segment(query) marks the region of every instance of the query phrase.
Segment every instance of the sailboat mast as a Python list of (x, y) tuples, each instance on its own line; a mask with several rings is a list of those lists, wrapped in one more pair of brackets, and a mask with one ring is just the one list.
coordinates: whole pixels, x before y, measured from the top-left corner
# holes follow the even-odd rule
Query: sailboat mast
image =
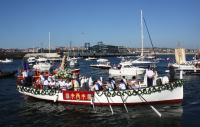
[(143, 22), (142, 9), (141, 12), (141, 31), (142, 43), (141, 56), (143, 56)]
[(49, 54), (50, 52), (50, 31), (49, 33)]

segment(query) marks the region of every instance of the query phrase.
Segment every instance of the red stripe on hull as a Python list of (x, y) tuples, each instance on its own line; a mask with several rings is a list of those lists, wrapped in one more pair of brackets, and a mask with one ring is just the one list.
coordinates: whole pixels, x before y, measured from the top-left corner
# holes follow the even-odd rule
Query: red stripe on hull
[[(182, 102), (183, 99), (176, 99), (172, 100), (168, 100), (158, 101), (147, 102), (150, 104), (156, 104), (171, 103), (178, 103)], [(73, 101), (56, 101), (59, 103), (66, 103), (70, 104), (85, 105), (92, 105), (90, 101), (81, 102), (75, 101), (77, 102)], [(146, 104), (146, 102), (139, 102), (135, 103), (124, 103), (127, 105), (139, 105)], [(110, 105), (107, 103), (101, 103), (97, 102), (93, 104), (96, 106), (101, 105)], [(33, 97), (28, 95), (26, 95), (24, 96), (31, 97), (37, 99), (48, 101), (54, 102), (53, 101), (53, 100), (42, 99)], [(117, 105), (115, 106), (124, 105), (123, 103), (122, 103), (109, 103), (112, 105)]]

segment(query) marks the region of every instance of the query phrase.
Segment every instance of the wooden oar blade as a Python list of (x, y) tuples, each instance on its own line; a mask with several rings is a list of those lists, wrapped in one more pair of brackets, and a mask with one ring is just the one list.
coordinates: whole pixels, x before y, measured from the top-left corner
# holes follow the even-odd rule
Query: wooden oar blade
[(162, 116), (161, 113), (158, 112), (154, 107), (150, 105), (153, 110), (161, 117)]

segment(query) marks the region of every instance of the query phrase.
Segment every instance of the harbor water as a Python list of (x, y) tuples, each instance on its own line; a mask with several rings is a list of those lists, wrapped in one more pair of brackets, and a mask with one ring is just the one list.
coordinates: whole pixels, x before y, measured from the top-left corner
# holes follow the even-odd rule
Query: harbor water
[[(184, 98), (182, 103), (174, 104), (152, 104), (162, 115), (161, 119), (152, 109), (148, 104), (141, 105), (127, 106), (128, 114), (123, 106), (112, 106), (114, 112), (113, 116), (111, 112), (109, 106), (95, 106), (96, 111), (94, 111), (92, 106), (84, 105), (74, 105), (68, 104), (56, 103), (35, 99), (36, 98), (27, 97), (16, 90), (17, 72), (14, 77), (0, 78), (0, 86), (1, 90), (0, 95), (0, 126), (55, 126), (53, 127), (60, 126), (106, 126), (124, 126), (122, 127), (131, 126), (163, 126), (161, 127), (181, 126), (185, 127), (190, 126), (200, 126), (200, 75), (183, 75), (184, 83)], [(104, 69), (92, 69), (88, 66), (92, 63), (96, 63), (96, 61), (86, 61), (83, 59), (79, 59), (79, 66), (69, 68), (80, 68), (80, 74), (83, 76), (88, 76), (93, 75), (93, 81), (101, 77), (105, 80), (113, 76), (108, 74), (108, 70)], [(12, 63), (0, 63), (0, 69), (3, 71), (22, 70), (22, 60), (18, 59), (13, 61)], [(166, 60), (169, 57), (173, 58), (173, 56), (163, 56), (158, 57), (166, 59), (160, 62), (157, 67), (157, 70), (159, 77), (169, 75), (164, 71), (168, 69), (167, 64), (170, 62)], [(121, 59), (114, 57), (105, 57), (110, 61), (111, 65), (119, 63)], [(142, 82), (144, 75), (139, 75), (135, 77)], [(187, 60), (192, 60), (193, 55), (187, 55)], [(179, 79), (179, 74), (174, 77)], [(116, 78), (120, 78), (120, 76), (115, 76)], [(126, 76), (130, 79), (132, 76)], [(60, 65), (56, 62), (56, 66)]]

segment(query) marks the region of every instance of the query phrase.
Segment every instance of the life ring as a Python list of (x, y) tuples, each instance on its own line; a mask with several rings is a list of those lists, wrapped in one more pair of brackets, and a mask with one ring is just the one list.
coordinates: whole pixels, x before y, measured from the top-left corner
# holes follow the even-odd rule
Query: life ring
[(20, 72), (21, 73), (22, 73), (21, 69)]

